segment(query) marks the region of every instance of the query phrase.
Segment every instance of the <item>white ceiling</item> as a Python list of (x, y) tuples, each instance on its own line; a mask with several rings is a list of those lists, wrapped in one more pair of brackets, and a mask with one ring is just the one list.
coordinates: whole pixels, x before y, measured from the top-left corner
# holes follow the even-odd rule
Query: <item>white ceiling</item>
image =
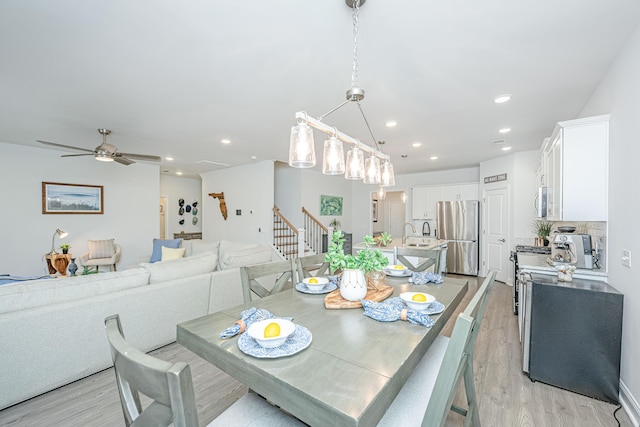
[[(351, 10), (343, 0), (193, 0), (186, 2), (163, 0), (24, 0), (0, 2), (0, 141), (42, 147), (35, 139), (94, 149), (102, 140), (96, 128), (112, 129), (109, 141), (125, 152), (175, 157), (174, 162), (162, 161), (161, 171), (184, 171), (187, 177), (221, 167), (197, 161), (223, 162), (233, 166), (266, 159), (287, 161), (289, 133), (296, 111), (304, 110), (316, 118), (342, 102), (351, 84), (353, 39)], [(359, 30), (359, 84), (367, 93), (362, 105), (377, 139), (387, 141), (382, 150), (390, 155), (398, 173), (465, 167), (506, 154), (499, 149), (507, 144), (515, 151), (538, 149), (543, 138), (552, 132), (555, 122), (576, 117), (612, 61), (640, 21), (640, 3), (636, 0), (561, 0), (413, 1), (368, 0), (361, 8)], [(350, 103), (323, 120), (370, 145), (374, 143), (355, 104)], [(495, 105), (492, 98), (503, 93), (514, 94), (511, 103)], [(316, 132), (316, 153), (320, 157), (323, 134)], [(94, 161), (89, 157), (71, 157), (68, 163)], [(397, 119), (398, 127), (391, 129), (383, 126), (386, 120)], [(501, 127), (513, 128), (510, 134), (498, 134)], [(228, 146), (219, 143), (224, 137), (233, 141)], [(415, 141), (423, 142), (420, 148), (411, 147)], [(492, 143), (505, 138), (505, 145)]]

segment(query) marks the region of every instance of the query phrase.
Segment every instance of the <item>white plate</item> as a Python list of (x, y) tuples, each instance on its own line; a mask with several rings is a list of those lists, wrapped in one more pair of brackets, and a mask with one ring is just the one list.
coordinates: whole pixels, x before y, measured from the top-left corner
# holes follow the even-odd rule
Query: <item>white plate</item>
[(421, 310), (421, 312), (424, 312), (430, 315), (440, 314), (444, 311), (445, 307), (443, 304), (438, 301), (434, 301), (426, 310)]
[(396, 271), (392, 272), (390, 271), (393, 271), (386, 268), (383, 268), (383, 272), (388, 276), (393, 277), (407, 277), (412, 276), (412, 271), (407, 269), (403, 273), (399, 274)]
[(241, 334), (238, 340), (238, 346), (241, 351), (246, 354), (258, 358), (276, 358), (289, 356), (297, 353), (308, 347), (312, 341), (312, 334), (307, 328), (296, 324), (294, 331), (281, 346), (273, 348), (265, 348), (259, 345), (256, 340), (246, 333)]
[(330, 282), (325, 285), (323, 289), (317, 290), (312, 290), (308, 288), (303, 282), (299, 283), (294, 287), (300, 292), (310, 294), (325, 294), (333, 291), (337, 289), (339, 287), (334, 283)]
[[(422, 292), (404, 292), (400, 294), (400, 298), (404, 301), (407, 306), (418, 311), (425, 311), (429, 308), (432, 303), (436, 301), (435, 297), (429, 294)], [(413, 302), (412, 297), (417, 294), (421, 294), (425, 296), (426, 301), (422, 302), (414, 301)]]

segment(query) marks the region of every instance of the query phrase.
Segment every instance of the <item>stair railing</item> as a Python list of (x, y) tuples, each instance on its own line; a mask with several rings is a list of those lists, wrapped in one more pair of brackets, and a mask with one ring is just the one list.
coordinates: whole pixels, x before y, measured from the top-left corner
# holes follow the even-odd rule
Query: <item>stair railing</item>
[(308, 211), (302, 206), (303, 220), (303, 227), (306, 231), (304, 244), (311, 249), (314, 253), (319, 254), (323, 252), (322, 248), (323, 234), (327, 234), (327, 239), (330, 239), (328, 228), (321, 223)]
[(273, 239), (273, 245), (282, 255), (287, 260), (297, 257), (300, 251), (299, 248), (300, 244), (299, 243), (300, 238), (298, 229), (281, 213), (276, 204), (273, 208), (274, 216)]

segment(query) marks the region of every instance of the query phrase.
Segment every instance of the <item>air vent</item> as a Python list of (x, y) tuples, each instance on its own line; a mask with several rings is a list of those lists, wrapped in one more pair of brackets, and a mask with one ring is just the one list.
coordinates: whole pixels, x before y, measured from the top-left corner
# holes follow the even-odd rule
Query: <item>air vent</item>
[(504, 139), (500, 139), (498, 140), (494, 140), (492, 143), (495, 145), (500, 145), (505, 143), (505, 140)]
[(195, 164), (209, 164), (221, 166), (225, 167), (229, 167), (231, 165), (226, 163), (221, 162), (206, 160), (199, 160), (201, 161), (196, 161)]

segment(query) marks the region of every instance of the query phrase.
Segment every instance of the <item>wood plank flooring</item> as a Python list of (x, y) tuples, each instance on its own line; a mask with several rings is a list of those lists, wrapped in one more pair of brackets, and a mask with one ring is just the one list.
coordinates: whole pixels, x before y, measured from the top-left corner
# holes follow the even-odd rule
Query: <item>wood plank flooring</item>
[[(477, 343), (474, 362), (476, 388), (482, 425), (486, 427), (565, 427), (618, 426), (612, 415), (616, 406), (540, 383), (533, 383), (521, 371), (517, 320), (511, 310), (511, 287), (496, 281)], [(124, 425), (113, 370), (109, 369), (1, 411), (0, 426), (24, 426), (107, 427)], [(191, 367), (201, 426), (205, 425), (246, 392), (247, 388), (178, 344), (174, 343), (150, 353), (165, 360), (188, 362)], [(476, 278), (470, 278), (470, 291), (457, 309), (462, 311), (479, 285)], [(463, 425), (462, 417), (451, 412), (445, 426), (456, 427)], [(622, 408), (617, 414), (622, 427), (633, 427), (628, 417)], [(450, 335), (454, 318), (443, 330), (443, 334)], [(460, 391), (456, 402), (463, 407), (464, 397)]]

